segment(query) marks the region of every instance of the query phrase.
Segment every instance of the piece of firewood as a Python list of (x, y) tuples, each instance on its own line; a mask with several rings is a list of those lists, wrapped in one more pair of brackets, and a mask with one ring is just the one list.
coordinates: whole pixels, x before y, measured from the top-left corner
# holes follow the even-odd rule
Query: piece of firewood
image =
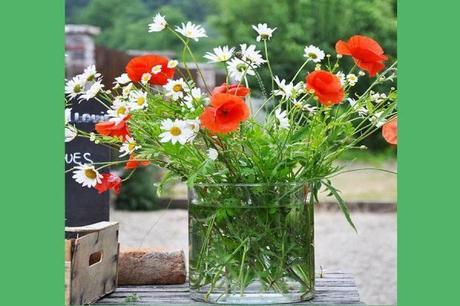
[(143, 248), (144, 249), (126, 249), (120, 251), (119, 259), (118, 280), (118, 285), (143, 285), (166, 284), (180, 284), (184, 283), (186, 279), (185, 258), (183, 251), (173, 251), (169, 252)]

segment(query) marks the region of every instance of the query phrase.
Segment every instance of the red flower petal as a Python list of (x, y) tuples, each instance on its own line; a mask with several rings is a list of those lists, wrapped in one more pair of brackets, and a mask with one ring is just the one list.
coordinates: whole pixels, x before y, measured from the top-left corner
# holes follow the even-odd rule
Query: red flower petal
[(120, 194), (119, 193), (121, 187), (121, 183), (122, 181), (120, 177), (111, 173), (103, 173), (102, 176), (101, 182), (95, 185), (95, 189), (97, 189), (99, 193), (102, 193), (110, 189), (114, 190), (116, 194)]
[(211, 106), (207, 107), (200, 116), (200, 120), (203, 126), (213, 132), (218, 133), (228, 133), (237, 129), (242, 121), (246, 120), (249, 116), (249, 109), (242, 99), (239, 97), (234, 95), (223, 93), (216, 94), (211, 97)]
[(384, 138), (388, 143), (396, 145), (397, 143), (397, 117), (394, 118), (394, 119), (384, 124), (382, 128), (382, 135)]
[(130, 136), (130, 134), (127, 123), (131, 115), (127, 115), (119, 122), (112, 121), (100, 122), (95, 125), (95, 130), (100, 134), (106, 136), (118, 137), (122, 137), (124, 141), (125, 140)]
[[(157, 55), (145, 55), (132, 58), (128, 63), (126, 67), (126, 72), (131, 80), (135, 82), (140, 82), (143, 74), (146, 73), (150, 73), (152, 74), (151, 79), (150, 79), (149, 83), (153, 85), (165, 85), (174, 75), (176, 69), (167, 67), (169, 60), (165, 57)], [(153, 75), (151, 71), (152, 67), (161, 65), (161, 72)]]
[(250, 92), (250, 89), (240, 84), (229, 84), (223, 83), (221, 86), (215, 87), (213, 91), (212, 90), (212, 95), (214, 95), (220, 93), (226, 93), (237, 96), (243, 97), (247, 96)]
[(307, 90), (313, 90), (315, 95), (317, 96), (320, 103), (326, 106), (329, 106), (335, 104), (339, 104), (344, 98), (344, 91), (340, 81), (337, 76), (329, 72), (322, 70), (318, 70), (309, 74), (306, 78), (306, 86)]
[(339, 40), (336, 44), (336, 53), (344, 55), (351, 55), (351, 53), (348, 47), (347, 43), (341, 40)]
[(136, 159), (135, 155), (133, 154), (131, 154), (129, 159), (124, 168), (127, 169), (133, 169), (137, 168), (141, 166), (146, 166), (150, 165), (151, 162), (148, 160)]
[(364, 70), (368, 72), (370, 76), (373, 76), (384, 68), (384, 63), (387, 59), (382, 48), (376, 41), (369, 37), (361, 35), (355, 35), (350, 38), (347, 43), (340, 40), (336, 43), (336, 52), (339, 54), (348, 55), (352, 56), (357, 66)]

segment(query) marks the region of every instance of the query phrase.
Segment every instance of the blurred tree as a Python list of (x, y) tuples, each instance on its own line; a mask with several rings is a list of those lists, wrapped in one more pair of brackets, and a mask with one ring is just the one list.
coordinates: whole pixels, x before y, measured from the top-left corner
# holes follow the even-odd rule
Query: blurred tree
[[(148, 24), (152, 22), (152, 16), (158, 12), (167, 17), (168, 23), (174, 26), (190, 20), (196, 21), (203, 20), (210, 11), (204, 3), (208, 1), (202, 0), (187, 1), (177, 0), (158, 0), (152, 1), (134, 0), (130, 0), (128, 6), (125, 0), (90, 0), (88, 5), (74, 10), (76, 15), (71, 18), (74, 22), (89, 24), (97, 26), (101, 28), (102, 32), (97, 38), (98, 43), (108, 47), (123, 50), (135, 49), (142, 50), (169, 50), (181, 52), (182, 47), (178, 39), (166, 31), (152, 34), (147, 32), (148, 28)], [(202, 40), (199, 45), (192, 43), (192, 47), (199, 52), (203, 52), (214, 45), (212, 38), (207, 40)]]
[[(382, 45), (387, 54), (394, 56), (396, 52), (396, 18), (394, 12), (394, 0), (324, 0), (320, 1), (310, 0), (284, 1), (277, 0), (271, 1), (258, 0), (240, 1), (223, 0), (214, 2), (218, 7), (219, 15), (209, 16), (210, 23), (221, 34), (223, 41), (231, 45), (237, 45), (242, 42), (254, 43), (256, 34), (250, 25), (260, 23), (268, 23), (269, 26), (278, 28), (270, 42), (270, 57), (274, 60), (273, 68), (276, 73), (285, 76), (293, 74), (295, 70), (303, 61), (302, 55), (305, 45), (313, 44), (332, 54), (337, 39), (346, 39), (355, 34), (363, 34), (374, 38)], [(259, 47), (264, 46), (260, 42)]]
[(158, 169), (152, 166), (147, 167), (143, 167), (136, 169), (129, 180), (123, 182), (120, 193), (115, 200), (115, 208), (121, 210), (153, 210), (158, 209), (156, 199), (156, 189), (154, 184), (158, 179)]

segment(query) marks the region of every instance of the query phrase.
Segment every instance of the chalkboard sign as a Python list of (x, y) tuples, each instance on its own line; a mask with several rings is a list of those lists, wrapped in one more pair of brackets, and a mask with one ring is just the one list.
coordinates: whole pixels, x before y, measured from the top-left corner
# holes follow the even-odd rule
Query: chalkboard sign
[[(72, 178), (73, 172), (68, 172), (65, 178), (65, 191), (66, 209), (65, 214), (66, 222), (66, 226), (81, 226), (103, 221), (109, 221), (109, 192), (99, 194), (97, 190), (93, 188), (83, 187)], [(66, 143), (65, 152), (65, 164), (66, 170), (80, 164), (96, 162), (105, 162), (110, 161), (110, 149), (104, 146), (95, 144), (86, 138), (77, 137), (71, 141)], [(105, 108), (96, 101), (83, 101), (79, 104), (75, 99), (71, 105), (72, 110), (70, 123), (79, 129), (89, 132), (93, 132), (95, 123), (108, 120), (108, 118), (105, 114)]]

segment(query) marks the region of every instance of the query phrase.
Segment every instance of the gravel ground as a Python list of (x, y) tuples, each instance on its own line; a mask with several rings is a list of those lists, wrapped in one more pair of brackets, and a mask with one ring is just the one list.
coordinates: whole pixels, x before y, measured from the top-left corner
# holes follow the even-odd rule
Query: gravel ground
[[(358, 235), (351, 229), (340, 212), (330, 211), (318, 211), (316, 215), (315, 226), (316, 230), (315, 237), (317, 271), (321, 267), (326, 271), (341, 271), (353, 273), (363, 302), (373, 305), (396, 305), (396, 213), (377, 213), (353, 212), (352, 217), (358, 229)], [(187, 255), (188, 244), (187, 229), (187, 211), (178, 209), (171, 209), (152, 212), (127, 212), (111, 210), (111, 219), (120, 222), (120, 240), (122, 247), (151, 247), (171, 250), (176, 249), (183, 249)]]

